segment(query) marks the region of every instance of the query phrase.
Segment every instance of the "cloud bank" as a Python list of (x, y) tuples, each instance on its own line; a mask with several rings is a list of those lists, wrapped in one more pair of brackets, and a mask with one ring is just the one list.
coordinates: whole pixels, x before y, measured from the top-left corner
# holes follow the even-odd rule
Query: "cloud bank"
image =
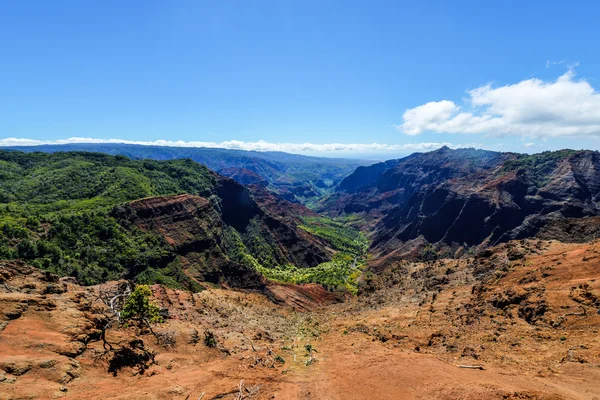
[(149, 141), (134, 141), (118, 139), (72, 138), (57, 140), (37, 140), (22, 138), (10, 138), (0, 139), (0, 146), (26, 146), (72, 144), (131, 144), (153, 146), (188, 147), (222, 148), (227, 149), (263, 151), (279, 151), (293, 153), (317, 153), (340, 152), (359, 153), (428, 151), (447, 146), (451, 148), (468, 147), (478, 147), (478, 144), (468, 144), (458, 145), (445, 142), (394, 144), (382, 144), (378, 143), (364, 144), (348, 144), (336, 143), (324, 144), (302, 143), (274, 143), (261, 140), (252, 142), (235, 140), (219, 142), (187, 141), (169, 141), (165, 140)]
[(468, 134), (488, 134), (494, 136), (515, 135), (533, 137), (589, 136), (600, 135), (600, 94), (584, 79), (576, 80), (574, 71), (571, 67), (567, 72), (553, 81), (545, 81), (535, 78), (524, 80), (514, 84), (496, 87), (489, 84), (469, 91), (463, 107), (452, 101), (446, 100), (430, 102), (405, 111), (402, 124), (395, 127), (408, 135), (418, 135), (426, 132)]

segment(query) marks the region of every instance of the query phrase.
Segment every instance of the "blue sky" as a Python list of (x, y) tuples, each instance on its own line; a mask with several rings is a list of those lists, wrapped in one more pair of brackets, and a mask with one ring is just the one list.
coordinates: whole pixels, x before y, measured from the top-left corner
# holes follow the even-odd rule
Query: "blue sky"
[(490, 149), (532, 152), (566, 147), (600, 149), (600, 121), (600, 54), (595, 50), (600, 31), (598, 2), (584, 1), (451, 1), (224, 1), (0, 0), (0, 143), (13, 144), (12, 138), (27, 139), (18, 143), (114, 139), (137, 142), (178, 141), (242, 148), (275, 149), (312, 154), (384, 158), (434, 148), (445, 142), (454, 146), (471, 145)]

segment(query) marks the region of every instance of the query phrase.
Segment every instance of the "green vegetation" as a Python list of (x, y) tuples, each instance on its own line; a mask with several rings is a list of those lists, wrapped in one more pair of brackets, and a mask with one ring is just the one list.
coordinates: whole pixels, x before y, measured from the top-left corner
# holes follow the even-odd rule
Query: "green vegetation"
[(349, 214), (341, 215), (335, 218), (335, 221), (342, 224), (349, 224), (358, 222), (362, 220), (364, 220), (364, 216), (356, 213), (351, 213)]
[(536, 154), (528, 155), (517, 155), (514, 159), (506, 161), (503, 166), (501, 172), (510, 172), (515, 171), (529, 176), (533, 183), (538, 187), (544, 186), (549, 180), (549, 176), (560, 161), (577, 153), (577, 151), (565, 149), (557, 151), (548, 151)]
[[(269, 265), (263, 265), (249, 250), (238, 231), (231, 227), (226, 227), (223, 232), (224, 236), (223, 245), (227, 252), (228, 258), (245, 266), (260, 272), (264, 275), (266, 271), (270, 271), (277, 268), (277, 264)], [(272, 261), (268, 253), (266, 257), (262, 257), (263, 260)]]
[(99, 210), (54, 216), (44, 216), (42, 220), (47, 229), (32, 229), (27, 226), (27, 221), (14, 220), (3, 224), (0, 234), (2, 241), (0, 252), (4, 258), (22, 258), (36, 266), (64, 276), (74, 276), (83, 284), (93, 284), (112, 279), (118, 279), (124, 276), (133, 276), (148, 267), (158, 267), (169, 257), (169, 246), (159, 237), (142, 231), (134, 227), (126, 228), (106, 211)]
[(277, 362), (281, 364), (285, 364), (285, 359), (280, 355), (276, 355), (274, 359), (276, 363)]
[(207, 347), (212, 348), (216, 347), (217, 346), (217, 342), (215, 334), (211, 331), (205, 331), (204, 334), (204, 343)]
[[(256, 258), (244, 243), (242, 236), (231, 227), (227, 228), (224, 233), (224, 246), (228, 251), (229, 258), (258, 271), (269, 279), (279, 282), (284, 282), (300, 284), (305, 283), (316, 283), (321, 284), (330, 290), (346, 290), (353, 294), (357, 293), (357, 280), (365, 266), (368, 242), (362, 233), (347, 227), (341, 224), (322, 217), (304, 218), (302, 228), (313, 234), (326, 240), (333, 249), (338, 250), (332, 260), (310, 268), (300, 268), (290, 264), (278, 264), (275, 256), (264, 257), (260, 260)], [(254, 237), (263, 237), (259, 234)]]
[(53, 154), (35, 153), (27, 154), (18, 152), (0, 151), (0, 202), (11, 215), (28, 215), (42, 214), (60, 211), (83, 211), (98, 207), (110, 207), (128, 201), (150, 196), (184, 193), (199, 193), (210, 194), (216, 183), (215, 178), (206, 167), (189, 160), (158, 161), (148, 160), (135, 161), (121, 156), (111, 156), (94, 153), (57, 153)]
[(363, 233), (354, 229), (348, 227), (342, 223), (323, 217), (303, 217), (303, 224), (299, 227), (310, 233), (324, 239), (329, 242), (334, 249), (357, 256), (362, 256), (366, 253), (368, 246), (368, 242)]
[[(177, 289), (186, 289), (195, 292), (201, 292), (205, 288), (185, 273), (178, 257), (163, 267), (147, 265), (147, 268), (142, 271), (135, 276), (136, 283), (144, 284), (160, 284)], [(172, 257), (171, 252), (168, 256)]]
[(282, 263), (286, 263), (286, 258), (281, 252), (279, 248), (276, 244), (273, 237), (268, 233), (259, 218), (254, 218), (246, 228), (245, 232), (240, 236), (248, 252), (255, 255), (255, 259), (258, 264), (265, 268), (272, 268)]
[(346, 290), (354, 295), (358, 292), (356, 279), (360, 276), (365, 265), (365, 259), (361, 258), (345, 253), (340, 252), (334, 255), (332, 261), (322, 263), (312, 268), (299, 268), (290, 264), (273, 268), (266, 268), (260, 267), (256, 269), (272, 281), (285, 282), (300, 284), (305, 283), (317, 283), (322, 285), (329, 290)]
[(430, 244), (425, 245), (427, 246), (422, 247), (419, 251), (418, 255), (418, 259), (422, 261), (434, 261), (438, 259), (439, 258), (439, 254), (434, 246)]
[(152, 291), (147, 285), (137, 285), (133, 291), (126, 300), (120, 315), (124, 322), (135, 321), (139, 324), (145, 324), (162, 322), (162, 318), (159, 313), (160, 308), (151, 301)]
[[(132, 160), (125, 157), (83, 152), (57, 153), (52, 154), (0, 151), (0, 258), (9, 259), (20, 258), (33, 265), (60, 275), (76, 277), (81, 284), (90, 285), (121, 278), (133, 279), (140, 284), (160, 283), (172, 287), (199, 291), (203, 288), (193, 279), (185, 271), (176, 252), (161, 236), (139, 229), (132, 224), (128, 209), (123, 204), (144, 197), (187, 193), (205, 196), (219, 209), (221, 200), (217, 194), (219, 184), (213, 173), (204, 166), (187, 159), (164, 161)], [(335, 222), (323, 217), (304, 218), (300, 227), (327, 242), (337, 253), (332, 261), (310, 268), (292, 266), (261, 218), (256, 216), (241, 233), (226, 225), (220, 248), (210, 249), (213, 253), (240, 263), (261, 273), (268, 278), (284, 282), (306, 283), (311, 282), (323, 284), (332, 290), (342, 289), (356, 292), (356, 280), (364, 264), (368, 244), (364, 235), (340, 222)]]
[(68, 144), (70, 145), (52, 146), (20, 147), (23, 151), (44, 151), (48, 152), (63, 151), (91, 151), (116, 155), (118, 154), (135, 159), (156, 159), (160, 160), (189, 159), (204, 165), (215, 171), (224, 173), (228, 170), (248, 169), (258, 174), (268, 182), (271, 188), (276, 192), (286, 192), (290, 185), (307, 187), (309, 191), (294, 194), (295, 199), (307, 205), (313, 203), (322, 195), (331, 193), (336, 184), (353, 171), (356, 167), (365, 163), (360, 161), (329, 158), (312, 157), (276, 152), (250, 152), (222, 149), (140, 146), (117, 144), (100, 144), (90, 145)]

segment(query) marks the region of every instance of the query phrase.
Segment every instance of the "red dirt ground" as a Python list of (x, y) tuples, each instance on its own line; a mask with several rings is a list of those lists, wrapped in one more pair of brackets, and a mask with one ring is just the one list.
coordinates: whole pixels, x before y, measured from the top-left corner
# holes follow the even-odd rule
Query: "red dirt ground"
[[(267, 399), (600, 399), (600, 314), (600, 243), (580, 244), (528, 241), (501, 246), (485, 258), (405, 264), (383, 276), (387, 284), (368, 293), (338, 304), (317, 288), (280, 287), (273, 290), (279, 301), (277, 305), (261, 294), (212, 289), (195, 294), (153, 286), (156, 302), (169, 309), (170, 319), (153, 327), (156, 332), (171, 332), (176, 340), (175, 346), (163, 347), (148, 333), (139, 336), (156, 354), (156, 362), (142, 374), (131, 368), (124, 368), (114, 376), (107, 372), (107, 359), (101, 341), (94, 340), (94, 312), (99, 312), (98, 287), (83, 288), (71, 283), (52, 283), (38, 270), (21, 265), (5, 264), (0, 272), (0, 399), (104, 398), (109, 399), (240, 399), (239, 383), (243, 381), (242, 398)], [(136, 328), (109, 329), (106, 337), (112, 344), (127, 341), (139, 335)], [(219, 347), (207, 348), (202, 340), (204, 330), (215, 332)], [(50, 293), (49, 284), (68, 288), (65, 293)], [(458, 365), (481, 365), (485, 370), (461, 369)], [(194, 329), (201, 339), (193, 344)], [(312, 349), (313, 363), (306, 347)], [(102, 287), (115, 287), (115, 282)]]

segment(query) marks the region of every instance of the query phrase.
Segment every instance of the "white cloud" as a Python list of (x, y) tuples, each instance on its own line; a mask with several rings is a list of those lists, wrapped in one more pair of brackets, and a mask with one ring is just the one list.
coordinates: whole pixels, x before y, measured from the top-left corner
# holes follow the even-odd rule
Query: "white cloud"
[(526, 142), (528, 143), (524, 143), (523, 146), (527, 148), (530, 148), (534, 146), (536, 144), (532, 142)]
[(452, 148), (469, 147), (481, 147), (477, 144), (466, 144), (458, 145), (446, 142), (394, 144), (382, 144), (378, 143), (362, 144), (346, 144), (338, 143), (324, 144), (302, 143), (274, 143), (261, 140), (252, 142), (233, 140), (220, 142), (180, 141), (159, 140), (155, 141), (134, 141), (118, 139), (72, 138), (57, 140), (37, 140), (22, 138), (8, 138), (0, 139), (0, 146), (26, 146), (92, 143), (105, 144), (129, 144), (178, 147), (193, 147), (220, 148), (242, 150), (267, 151), (280, 151), (292, 153), (309, 153), (348, 152), (352, 153), (430, 151), (445, 146)]
[(403, 125), (404, 132), (409, 135), (417, 135), (421, 133), (423, 129), (434, 129), (439, 124), (449, 119), (459, 108), (459, 107), (452, 102), (447, 100), (437, 102), (430, 102), (406, 111), (404, 115), (405, 122)]
[(600, 135), (600, 94), (584, 79), (575, 79), (575, 72), (571, 69), (554, 81), (545, 81), (535, 78), (524, 80), (514, 84), (496, 87), (489, 84), (467, 92), (469, 96), (465, 101), (465, 107), (460, 106), (449, 100), (428, 103), (408, 110), (403, 114), (403, 123), (396, 127), (408, 135), (417, 135), (424, 132), (478, 134), (489, 134), (495, 136), (515, 135), (533, 137), (581, 136)]

